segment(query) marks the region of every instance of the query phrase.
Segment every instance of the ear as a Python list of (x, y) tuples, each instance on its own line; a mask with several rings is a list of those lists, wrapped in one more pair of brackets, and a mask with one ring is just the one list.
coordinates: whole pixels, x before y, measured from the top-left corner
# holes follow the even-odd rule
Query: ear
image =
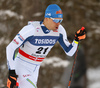
[(49, 20), (49, 18), (44, 18), (44, 22), (48, 22)]

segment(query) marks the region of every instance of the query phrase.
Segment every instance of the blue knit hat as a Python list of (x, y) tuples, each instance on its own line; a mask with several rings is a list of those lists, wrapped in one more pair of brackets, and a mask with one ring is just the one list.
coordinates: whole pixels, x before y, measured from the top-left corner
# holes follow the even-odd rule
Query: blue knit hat
[(63, 18), (63, 16), (61, 8), (56, 4), (52, 4), (48, 6), (45, 12), (45, 17), (48, 18), (52, 17), (53, 18)]

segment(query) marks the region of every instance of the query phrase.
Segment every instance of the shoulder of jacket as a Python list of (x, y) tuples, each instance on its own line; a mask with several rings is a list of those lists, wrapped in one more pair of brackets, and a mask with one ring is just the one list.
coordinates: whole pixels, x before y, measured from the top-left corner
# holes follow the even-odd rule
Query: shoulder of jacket
[(28, 25), (33, 25), (35, 27), (40, 25), (40, 21), (30, 21), (29, 20)]
[(22, 29), (22, 31), (27, 31), (35, 29), (36, 27), (40, 25), (40, 22), (38, 21), (30, 21), (29, 20), (28, 25), (24, 26)]
[(61, 34), (61, 32), (65, 32), (65, 28), (61, 25), (60, 24), (58, 30)]

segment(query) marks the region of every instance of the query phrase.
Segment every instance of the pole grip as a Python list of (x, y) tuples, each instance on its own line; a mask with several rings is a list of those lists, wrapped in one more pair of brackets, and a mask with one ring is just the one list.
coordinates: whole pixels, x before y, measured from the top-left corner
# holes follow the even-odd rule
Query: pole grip
[(17, 83), (16, 81), (16, 87), (20, 86), (19, 85), (18, 81)]
[(81, 27), (82, 32), (85, 28), (86, 27)]

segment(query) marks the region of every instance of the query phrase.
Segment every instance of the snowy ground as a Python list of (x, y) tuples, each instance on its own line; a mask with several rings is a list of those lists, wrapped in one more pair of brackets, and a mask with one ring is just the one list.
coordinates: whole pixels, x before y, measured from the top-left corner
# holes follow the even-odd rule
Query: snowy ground
[[(100, 67), (96, 67), (98, 68), (88, 68), (87, 71), (86, 76), (87, 74), (88, 83), (87, 88), (100, 88)], [(45, 66), (50, 64), (55, 67), (61, 67), (59, 66), (66, 67), (70, 64), (70, 62), (66, 60), (62, 60), (61, 58), (56, 57), (52, 57), (50, 58), (46, 58), (43, 62), (41, 66)], [(58, 87), (58, 86), (54, 88), (62, 88), (60, 86)]]
[(98, 68), (89, 68), (87, 71), (88, 84), (87, 88), (100, 88), (100, 67), (96, 67)]
[(18, 14), (10, 10), (0, 10), (0, 17), (4, 17), (5, 18), (2, 18), (6, 20), (8, 15), (8, 17), (14, 17), (18, 19), (21, 19), (22, 21), (23, 17), (22, 15), (18, 15)]
[[(91, 68), (87, 69), (87, 73), (86, 74), (88, 79), (88, 83), (87, 88), (100, 88), (100, 66), (96, 68)], [(61, 58), (57, 57), (50, 57), (52, 58), (48, 58), (44, 59), (44, 60), (41, 66), (45, 66), (50, 64), (51, 65), (54, 67), (67, 67), (70, 63), (70, 62), (66, 60), (62, 60)], [(63, 88), (59, 85), (58, 87), (58, 85), (53, 88)], [(5, 66), (4, 65), (0, 67), (2, 68), (3, 70)], [(0, 83), (3, 83), (1, 81), (3, 80), (0, 80)]]
[(44, 59), (43, 63), (40, 65), (44, 67), (44, 66), (48, 65), (52, 65), (54, 67), (67, 67), (70, 63), (70, 62), (66, 60), (62, 60), (61, 58), (57, 57), (52, 57)]

